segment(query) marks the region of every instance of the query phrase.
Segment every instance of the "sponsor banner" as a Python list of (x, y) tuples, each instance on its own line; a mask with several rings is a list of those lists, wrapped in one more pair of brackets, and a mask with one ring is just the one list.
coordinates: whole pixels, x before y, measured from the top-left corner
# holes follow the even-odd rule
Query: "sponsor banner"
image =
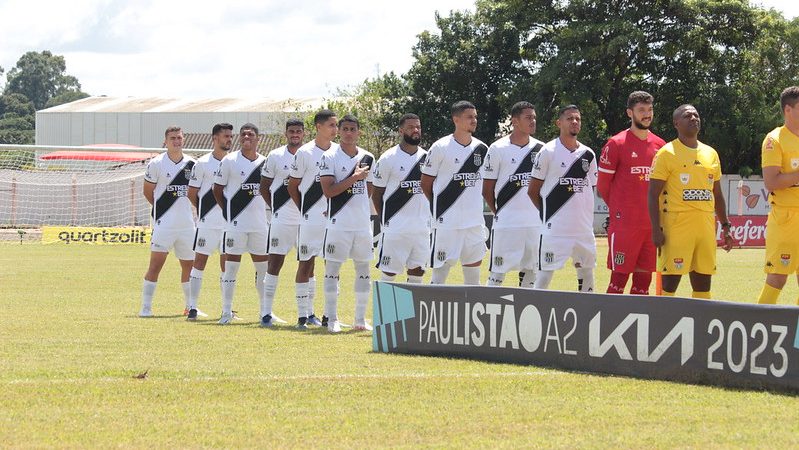
[(151, 230), (147, 228), (130, 227), (126, 228), (82, 227), (42, 227), (42, 243), (47, 244), (59, 243), (72, 244), (93, 244), (110, 245), (127, 244), (150, 245)]
[(741, 179), (739, 176), (727, 175), (727, 191), (726, 196), (728, 215), (767, 215), (770, 209), (768, 199), (768, 192), (762, 179)]
[(376, 282), (373, 296), (374, 314), (373, 351), (468, 358), (646, 378), (739, 387), (799, 391), (799, 338), (797, 331), (799, 307), (747, 304), (666, 297), (592, 294), (499, 287), (422, 285)]
[[(733, 238), (735, 247), (765, 247), (766, 228), (767, 216), (761, 216), (757, 215), (749, 216), (735, 216), (729, 215), (728, 218), (731, 224), (730, 232)], [(723, 245), (721, 224), (717, 220), (716, 225), (716, 238), (719, 245)]]

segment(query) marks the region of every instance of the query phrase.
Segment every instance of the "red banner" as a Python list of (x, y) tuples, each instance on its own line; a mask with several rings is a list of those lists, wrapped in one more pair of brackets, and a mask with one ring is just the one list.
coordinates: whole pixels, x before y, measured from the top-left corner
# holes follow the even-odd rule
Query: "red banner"
[[(757, 215), (759, 216), (738, 216), (730, 215), (729, 219), (731, 226), (730, 232), (733, 238), (735, 247), (765, 247), (766, 227), (767, 216)], [(723, 244), (721, 237), (722, 233), (721, 224), (717, 220), (716, 225), (716, 238), (719, 245)]]

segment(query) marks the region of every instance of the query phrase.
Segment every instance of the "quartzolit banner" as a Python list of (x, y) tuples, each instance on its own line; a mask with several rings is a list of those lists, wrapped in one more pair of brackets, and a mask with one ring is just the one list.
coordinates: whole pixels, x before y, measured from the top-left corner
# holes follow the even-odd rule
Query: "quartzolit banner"
[(799, 337), (797, 333), (799, 311), (797, 307), (763, 305), (664, 297), (594, 294), (501, 287), (424, 285), (375, 282), (373, 351), (469, 358), (656, 379), (739, 387), (799, 391)]

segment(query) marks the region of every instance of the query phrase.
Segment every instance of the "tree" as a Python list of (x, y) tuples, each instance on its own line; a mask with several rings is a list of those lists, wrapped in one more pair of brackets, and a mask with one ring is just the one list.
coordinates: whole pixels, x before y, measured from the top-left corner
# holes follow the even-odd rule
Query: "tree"
[(87, 93), (80, 91), (67, 91), (53, 97), (49, 99), (45, 105), (45, 108), (48, 108), (71, 102), (88, 97), (89, 96)]
[(34, 144), (35, 112), (33, 104), (24, 95), (13, 93), (0, 96), (0, 143), (5, 144)]
[(51, 98), (70, 92), (82, 93), (80, 84), (76, 77), (65, 74), (66, 64), (63, 56), (53, 54), (47, 50), (40, 52), (27, 52), (18, 60), (15, 66), (8, 72), (6, 85), (4, 90), (5, 94), (15, 93), (22, 94), (32, 101), (36, 110), (42, 109)]

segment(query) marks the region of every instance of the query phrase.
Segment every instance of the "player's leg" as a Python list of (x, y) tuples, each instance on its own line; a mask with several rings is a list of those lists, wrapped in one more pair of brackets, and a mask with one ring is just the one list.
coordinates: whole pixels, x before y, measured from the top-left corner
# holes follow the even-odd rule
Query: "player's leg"
[(344, 232), (333, 230), (326, 230), (322, 246), (322, 256), (325, 261), (325, 273), (323, 286), (325, 301), (324, 313), (323, 318), (327, 318), (327, 327), (330, 332), (337, 333), (341, 331), (340, 322), (338, 318), (337, 309), (341, 266), (348, 254), (349, 246)]
[[(608, 248), (607, 267), (611, 271), (611, 275), (606, 293), (613, 294), (623, 294), (630, 275), (629, 265), (634, 263), (634, 259), (628, 253), (629, 242), (625, 242), (625, 240), (631, 240), (631, 236), (625, 234), (622, 230), (618, 230), (614, 220), (608, 228)], [(629, 232), (632, 230), (623, 230)]]
[(634, 295), (649, 295), (649, 290), (652, 280), (652, 273), (656, 271), (657, 257), (657, 250), (651, 238), (651, 230), (648, 229), (636, 230), (638, 246), (638, 253), (637, 262), (632, 275), (632, 284), (630, 293)]
[[(492, 229), (490, 233), (489, 266), (489, 274), (487, 279), (486, 286), (500, 286), (503, 284), (506, 272), (504, 265), (504, 255), (500, 254), (503, 252), (497, 252), (498, 241), (502, 241), (502, 231), (500, 230)], [(500, 237), (497, 236), (499, 230)]]
[(519, 265), (521, 269), (519, 273), (519, 287), (529, 288), (533, 288), (535, 284), (538, 264), (540, 237), (540, 227), (530, 227), (525, 229), (524, 250), (522, 260)]
[(553, 236), (549, 235), (545, 236), (542, 235), (539, 241), (539, 269), (536, 275), (536, 280), (534, 285), (534, 289), (544, 290), (548, 289), (554, 275), (555, 271), (561, 269), (571, 255), (574, 244), (574, 237)]
[(261, 327), (270, 327), (274, 323), (272, 311), (272, 305), (266, 303), (265, 284), (264, 283), (268, 268), (268, 261), (267, 232), (246, 232), (246, 243), (245, 252), (249, 253), (255, 269), (255, 287), (259, 301), (259, 315)]
[(463, 279), (465, 285), (480, 285), (480, 267), (485, 254), (487, 253), (486, 242), (488, 235), (485, 225), (479, 225), (468, 229), (460, 230), (462, 244), (459, 257), (462, 263)]
[(222, 280), (222, 314), (219, 323), (223, 325), (231, 323), (233, 319), (233, 315), (232, 308), (236, 282), (241, 260), (241, 256), (246, 250), (246, 234), (238, 232), (225, 232), (223, 237), (224, 243), (223, 247), (225, 254), (225, 269)]
[(142, 293), (142, 299), (141, 308), (139, 314), (140, 317), (152, 317), (152, 301), (156, 289), (158, 277), (167, 259), (168, 252), (156, 251), (151, 251), (148, 268), (143, 280)]
[(349, 257), (354, 261), (355, 275), (354, 285), (355, 305), (355, 320), (353, 326), (353, 330), (367, 331), (371, 331), (372, 327), (366, 320), (366, 311), (369, 303), (371, 283), (370, 268), (370, 263), (373, 257), (372, 242), (372, 233), (369, 231), (360, 231), (356, 232), (348, 232), (352, 239), (352, 243), (349, 253)]
[(689, 275), (692, 287), (692, 298), (711, 299), (711, 280), (712, 276), (716, 271), (716, 258), (717, 242), (715, 237), (716, 227), (716, 222), (714, 214), (693, 213), (691, 216), (695, 224), (693, 228), (696, 237), (694, 250), (692, 260), (690, 265), (691, 271)]
[(581, 236), (575, 239), (574, 249), (572, 256), (575, 263), (578, 285), (578, 291), (585, 293), (594, 292), (595, 279), (594, 276), (594, 268), (596, 264), (596, 244), (594, 235), (592, 234)]
[(434, 229), (431, 238), (431, 257), (430, 264), (432, 271), (431, 284), (445, 284), (450, 270), (458, 258), (451, 258), (452, 248), (454, 247), (459, 249), (460, 245), (456, 246), (457, 242), (456, 230), (452, 230), (442, 229), (443, 230)]
[(375, 266), (377, 269), (381, 271), (381, 276), (380, 280), (390, 282), (395, 281), (396, 275), (400, 272), (391, 268), (392, 265), (396, 265), (398, 263), (396, 255), (392, 254), (391, 247), (386, 247), (386, 233), (382, 233), (378, 245), (378, 254)]
[(407, 283), (421, 284), (429, 259), (430, 251), (430, 239), (428, 235), (422, 235), (414, 234), (412, 235), (406, 235), (408, 244), (410, 251), (405, 261), (405, 265), (407, 268)]
[(799, 214), (795, 214), (789, 211), (774, 208), (769, 212), (766, 229), (766, 260), (764, 270), (766, 277), (764, 285), (758, 298), (758, 303), (765, 304), (776, 304), (782, 289), (787, 281), (788, 274), (796, 273), (799, 266), (799, 244), (793, 235), (799, 224)]
[(665, 243), (660, 249), (657, 266), (662, 274), (662, 296), (674, 296), (679, 286), (682, 276), (690, 272), (696, 242), (695, 238), (696, 230), (692, 230), (696, 225), (688, 213), (677, 213), (667, 212), (662, 215), (662, 226), (665, 237)]

